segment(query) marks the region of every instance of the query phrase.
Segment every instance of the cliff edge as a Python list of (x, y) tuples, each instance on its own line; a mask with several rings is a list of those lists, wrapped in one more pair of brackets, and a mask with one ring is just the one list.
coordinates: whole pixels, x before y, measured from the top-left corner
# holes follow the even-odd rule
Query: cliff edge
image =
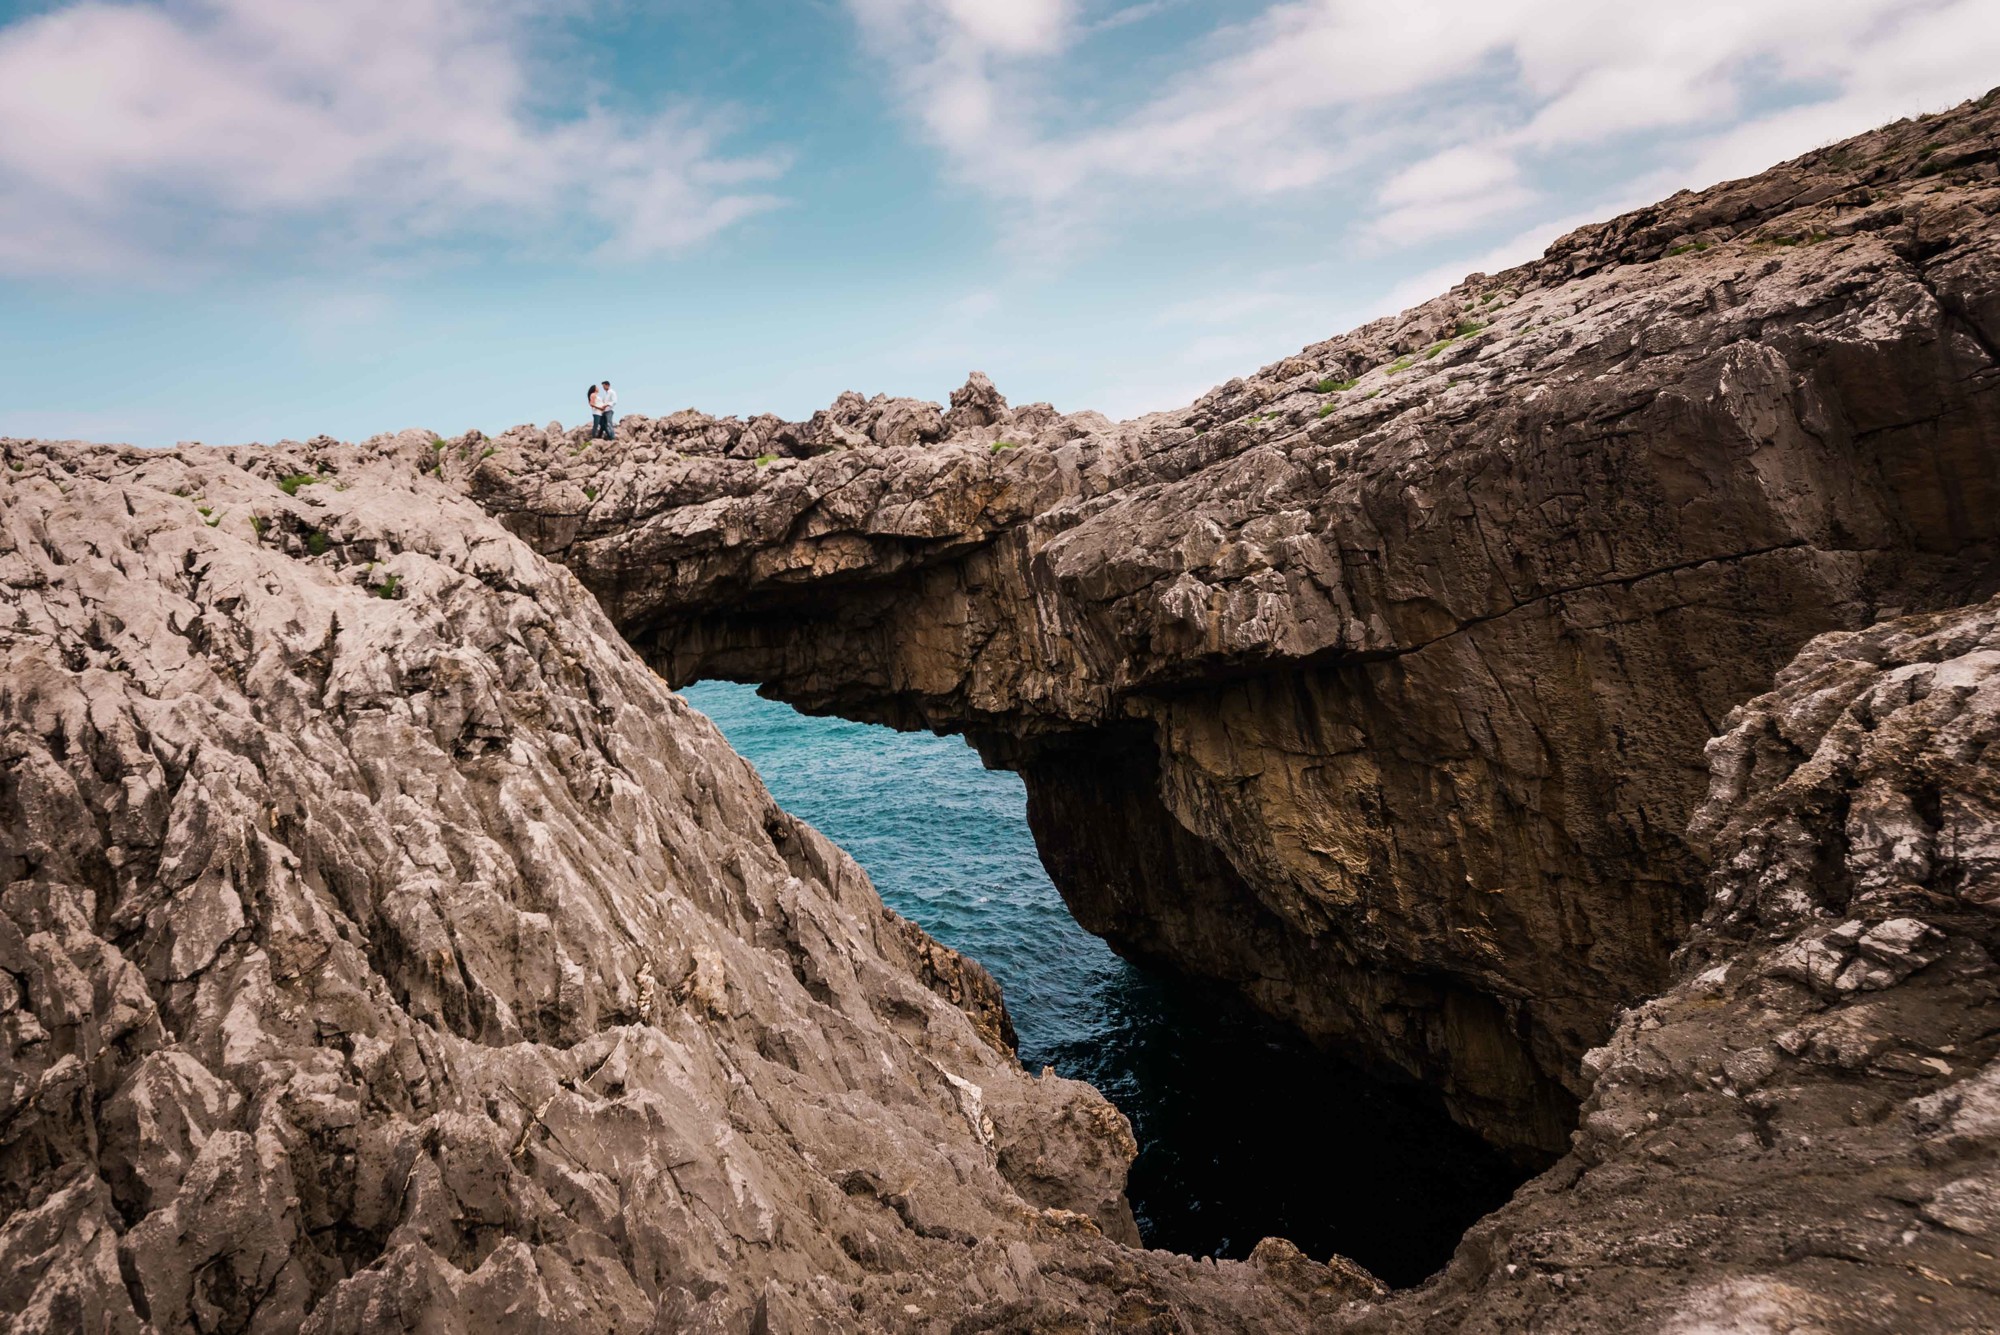
[[(1188, 409), (1124, 423), (1008, 402), (977, 375), (945, 405), (849, 395), (809, 421), (629, 418), (610, 444), (558, 429), (166, 451), (0, 440), (0, 1310), (25, 1331), (1604, 1331), (1984, 1329), (2000, 1303), (2000, 784), (2000, 96), (1575, 233), (1546, 256), (1227, 384)], [(1020, 1071), (992, 980), (888, 911), (848, 858), (784, 812), (671, 684), (712, 675), (750, 680), (809, 709), (962, 733), (1025, 778), (1043, 860), (1079, 918), (1133, 956), (1227, 981), (1307, 1033), (1434, 1084), (1464, 1121), (1547, 1170), (1470, 1233), (1445, 1272), (1407, 1294), (1273, 1238), (1224, 1264), (1141, 1249), (1122, 1191), (1131, 1131), (1088, 1086)]]
[(1705, 788), (1702, 744), (1815, 634), (1984, 597), (2000, 578), (2000, 99), (1894, 125), (1771, 170), (1572, 233), (1537, 262), (1487, 277), (1223, 386), (1187, 409), (1123, 423), (1007, 401), (980, 375), (943, 406), (849, 394), (807, 422), (629, 418), (616, 444), (531, 427), (444, 447), (442, 473), (593, 590), (619, 628), (671, 682), (737, 678), (808, 710), (967, 734), (993, 763), (1021, 771), (1043, 860), (1079, 919), (1132, 957), (1226, 981), (1307, 1033), (1439, 1086), (1460, 1118), (1532, 1161), (1560, 1153), (1588, 1083), (1577, 1065), (1622, 1007), (1656, 993), (1702, 905), (1704, 860), (1683, 834)]
[(11, 1332), (921, 1330), (935, 1317), (1101, 1323), (1116, 1309), (1172, 1306), (1213, 1329), (1296, 1329), (1332, 1273), (1309, 1263), (1274, 1285), (1257, 1266), (1142, 1253), (1122, 1188), (1134, 1147), (1125, 1119), (1087, 1085), (1021, 1071), (992, 979), (887, 910), (848, 857), (776, 807), (748, 765), (625, 646), (585, 589), (415, 466), (433, 457), (428, 436), (293, 457), (278, 451), (8, 445), (0, 483), (0, 1302)]

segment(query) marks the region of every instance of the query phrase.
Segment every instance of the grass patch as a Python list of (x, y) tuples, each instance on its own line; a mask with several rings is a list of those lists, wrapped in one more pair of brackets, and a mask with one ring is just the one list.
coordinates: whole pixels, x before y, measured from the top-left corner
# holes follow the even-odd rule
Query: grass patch
[(252, 515), (251, 522), (254, 534), (261, 540), (268, 526), (268, 522), (264, 517)]
[(1337, 410), (1340, 405), (1336, 402), (1330, 402), (1322, 406), (1318, 411), (1317, 416), (1322, 419), (1328, 416)]
[(215, 515), (206, 520), (207, 526), (213, 528), (218, 527), (223, 516)]
[(1452, 337), (1435, 342), (1424, 350), (1423, 357), (1427, 361), (1433, 359), (1454, 342)]
[(1417, 360), (1417, 354), (1412, 353), (1403, 355), (1386, 368), (1386, 373), (1390, 375), (1400, 374), (1414, 365)]
[(1019, 448), (1022, 442), (1002, 440), (997, 440), (990, 446), (991, 452), (998, 452), (1004, 450)]
[(1338, 380), (1329, 377), (1316, 383), (1313, 387), (1316, 392), (1323, 393), (1338, 393), (1347, 391), (1359, 383), (1358, 378)]
[(400, 584), (400, 576), (392, 573), (386, 576), (384, 582), (373, 590), (375, 596), (387, 600), (397, 598)]
[(197, 503), (195, 507), (200, 514), (205, 518), (213, 514), (213, 508), (205, 504)]
[(1382, 391), (1378, 389), (1364, 396), (1363, 401), (1370, 400), (1378, 396)]
[(594, 486), (585, 486), (583, 489), (588, 500), (594, 501), (598, 495), (598, 489)]
[(497, 448), (493, 446), (488, 446), (483, 450), (479, 456), (479, 460), (483, 461), (497, 453)]
[(301, 487), (319, 482), (321, 480), (317, 475), (310, 473), (298, 473), (284, 476), (277, 481), (278, 487), (289, 496), (295, 496)]
[(325, 532), (318, 530), (311, 530), (306, 537), (305, 544), (310, 554), (316, 557), (325, 554), (329, 546), (329, 539)]
[(441, 452), (447, 447), (448, 442), (443, 438), (439, 436), (433, 436), (432, 441), (432, 446), (434, 451)]
[(1697, 253), (1705, 251), (1710, 248), (1709, 242), (1701, 240), (1696, 240), (1679, 244), (1669, 248), (1665, 255), (1669, 257), (1674, 257), (1689, 253)]
[(25, 470), (25, 463), (18, 461), (10, 461), (9, 467), (13, 471), (18, 473)]
[(774, 462), (777, 457), (775, 454), (763, 454), (756, 457), (754, 461), (756, 467), (761, 468), (765, 467)]
[(1482, 331), (1488, 327), (1486, 323), (1475, 320), (1462, 320), (1456, 327), (1452, 336), (1453, 340), (1469, 337)]

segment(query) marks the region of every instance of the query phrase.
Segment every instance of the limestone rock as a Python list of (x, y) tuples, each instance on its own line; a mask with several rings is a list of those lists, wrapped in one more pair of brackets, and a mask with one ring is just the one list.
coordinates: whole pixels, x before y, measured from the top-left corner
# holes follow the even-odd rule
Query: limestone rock
[(984, 372), (972, 371), (964, 386), (950, 394), (950, 410), (944, 416), (944, 424), (951, 431), (960, 432), (988, 425), (1003, 424), (1010, 419), (1006, 400)]
[[(1595, 1078), (1570, 1155), (1472, 1231), (1442, 1280), (1379, 1312), (1380, 1328), (1676, 1331), (1727, 1328), (1953, 1332), (1993, 1327), (2000, 1203), (2000, 917), (1991, 844), (2000, 826), (2000, 598), (1962, 611), (1896, 620), (1812, 640), (1769, 692), (1735, 709), (1709, 752), (1712, 782), (1695, 829), (1713, 859), (1708, 911), (1678, 959), (1679, 982), (1626, 1015), (1588, 1064)], [(1853, 990), (1766, 966), (1809, 938), (1890, 975)], [(1873, 810), (1916, 809), (1910, 843), (1884, 844)]]
[[(623, 643), (588, 591), (437, 479), (440, 450), (427, 432), (347, 446), (158, 451), (4, 442), (0, 508), (0, 1300), (14, 1332), (916, 1330), (935, 1320), (1101, 1327), (1131, 1304), (1188, 1312), (1208, 1330), (1302, 1330), (1307, 1308), (1246, 1264), (1218, 1267), (1139, 1251), (1122, 1184), (1135, 1147), (1122, 1117), (1088, 1086), (1020, 1071), (993, 980), (888, 911), (848, 857), (776, 807), (749, 767)], [(561, 433), (521, 430), (444, 463), (473, 473), (554, 445)]]
[[(1702, 744), (1814, 635), (1986, 596), (2000, 578), (2000, 105), (1990, 99), (1823, 149), (1757, 177), (1674, 198), (1562, 239), (1540, 261), (1488, 276), (1221, 386), (1187, 409), (1120, 424), (1033, 407), (1012, 413), (982, 375), (954, 394), (942, 441), (849, 447), (793, 464), (556, 451), (522, 455), (504, 476), (447, 454), (446, 476), (580, 578), (668, 680), (740, 678), (816, 712), (967, 733), (990, 762), (1022, 772), (1043, 857), (1080, 920), (1132, 956), (1226, 981), (1309, 1034), (1439, 1086), (1459, 1117), (1536, 1163), (1560, 1153), (1588, 1083), (1577, 1066), (1624, 1008), (1658, 992), (1703, 903), (1703, 857), (1683, 833), (1705, 789)], [(1878, 991), (1930, 947), (1877, 939), (1868, 950), (1801, 940), (1836, 989)], [(1857, 812), (1886, 883), (1921, 874), (1919, 811), (1867, 797)], [(587, 513), (570, 485), (587, 474), (604, 489)]]
[[(937, 407), (849, 394), (811, 422), (637, 416), (608, 444), (574, 428), (159, 452), (0, 440), (0, 1264), (0, 1301), (18, 1331), (1966, 1330), (1992, 1327), (2000, 1147), (2000, 598), (2000, 223), (2000, 99), (1990, 98), (1574, 233), (1546, 255), (1131, 423), (1008, 406), (982, 375)], [(1081, 919), (1127, 952), (1233, 982), (1263, 1008), (1436, 1084), (1462, 1118), (1550, 1169), (1475, 1229), (1431, 1284), (1386, 1297), (1364, 1271), (1267, 1239), (1242, 1263), (1140, 1250), (1121, 1191), (1131, 1127), (1087, 1086), (1019, 1070), (992, 979), (886, 911), (850, 860), (782, 811), (670, 682), (733, 675), (825, 712), (964, 732), (1024, 778), (1043, 859)]]

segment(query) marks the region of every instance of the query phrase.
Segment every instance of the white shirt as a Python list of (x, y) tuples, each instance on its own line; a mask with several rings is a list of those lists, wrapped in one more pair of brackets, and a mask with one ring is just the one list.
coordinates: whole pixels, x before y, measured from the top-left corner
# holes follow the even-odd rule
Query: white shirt
[(617, 403), (617, 397), (614, 390), (609, 389), (599, 389), (599, 410), (606, 412), (611, 411)]

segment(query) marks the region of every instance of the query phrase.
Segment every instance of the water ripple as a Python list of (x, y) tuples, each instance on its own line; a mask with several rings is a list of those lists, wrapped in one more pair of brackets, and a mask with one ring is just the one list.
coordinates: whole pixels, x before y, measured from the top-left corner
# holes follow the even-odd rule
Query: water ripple
[(1380, 1081), (1315, 1051), (1225, 994), (1133, 967), (1074, 923), (1040, 864), (1025, 818), (1025, 793), (1018, 775), (985, 770), (961, 740), (805, 716), (732, 683), (702, 683), (683, 692), (757, 768), (779, 803), (839, 843), (867, 870), (886, 902), (941, 941), (985, 964), (1002, 985), (1029, 1070), (1046, 1066), (1096, 1085), (1130, 1117), (1141, 1147), (1128, 1191), (1147, 1243), (1194, 1254), (1241, 1257), (1264, 1235), (1287, 1236), (1312, 1255), (1347, 1254), (1396, 1285), (1416, 1282), (1443, 1264), (1466, 1225), (1501, 1201), (1519, 1176), (1444, 1114), (1424, 1090)]

